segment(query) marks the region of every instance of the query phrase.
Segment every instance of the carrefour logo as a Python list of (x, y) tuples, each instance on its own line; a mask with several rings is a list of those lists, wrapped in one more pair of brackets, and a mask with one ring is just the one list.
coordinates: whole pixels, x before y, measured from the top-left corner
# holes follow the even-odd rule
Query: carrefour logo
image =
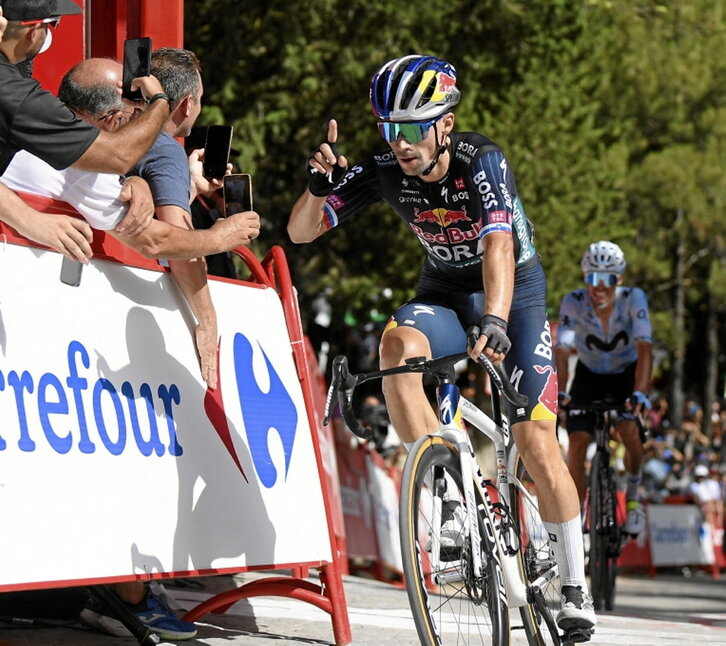
[[(266, 375), (259, 375), (264, 381), (266, 376), (270, 380), (262, 389), (253, 370), (253, 347), (245, 336), (239, 333), (234, 337), (233, 350), (237, 388), (245, 430), (252, 459), (260, 481), (265, 487), (272, 487), (281, 475), (286, 478), (289, 468), (298, 420), (297, 410), (288, 392), (264, 350), (258, 346), (264, 360)], [(270, 435), (275, 432), (281, 441), (285, 459), (285, 473), (280, 475), (272, 461), (270, 449)]]
[[(79, 340), (69, 341), (66, 351), (66, 368), (59, 376), (49, 371), (37, 376), (26, 370), (0, 371), (1, 419), (0, 452), (14, 445), (22, 452), (36, 452), (39, 442), (45, 442), (57, 454), (66, 454), (74, 450), (83, 454), (93, 454), (101, 450), (117, 457), (126, 451), (137, 451), (143, 456), (184, 456), (184, 450), (177, 437), (178, 423), (186, 418), (179, 412), (184, 396), (176, 383), (153, 385), (144, 382), (137, 386), (126, 380), (120, 386), (92, 371), (89, 351)], [(298, 420), (296, 406), (265, 351), (257, 343), (255, 349), (245, 336), (237, 333), (233, 342), (234, 378), (247, 440), (254, 467), (261, 483), (267, 488), (286, 478), (290, 465)], [(244, 475), (232, 442), (225, 410), (221, 400), (222, 382), (233, 377), (220, 374), (220, 385), (216, 391), (208, 391), (204, 404), (205, 411), (233, 459)], [(284, 473), (279, 473), (272, 460), (270, 444), (273, 434), (277, 434), (284, 453)], [(261, 353), (262, 361), (253, 362), (255, 352)]]

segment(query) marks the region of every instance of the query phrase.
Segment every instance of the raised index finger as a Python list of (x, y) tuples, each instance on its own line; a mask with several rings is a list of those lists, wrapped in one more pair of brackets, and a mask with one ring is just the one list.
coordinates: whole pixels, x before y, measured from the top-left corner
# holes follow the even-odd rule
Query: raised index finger
[(331, 119), (328, 124), (327, 142), (332, 143), (337, 143), (337, 123), (335, 119)]

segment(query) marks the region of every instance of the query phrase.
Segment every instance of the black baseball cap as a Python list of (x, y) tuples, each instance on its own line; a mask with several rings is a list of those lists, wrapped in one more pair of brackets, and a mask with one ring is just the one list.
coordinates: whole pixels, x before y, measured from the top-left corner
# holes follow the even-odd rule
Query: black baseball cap
[(0, 0), (0, 5), (3, 11), (3, 16), (10, 21), (17, 21), (40, 20), (65, 15), (73, 15), (82, 13), (81, 8), (72, 0)]

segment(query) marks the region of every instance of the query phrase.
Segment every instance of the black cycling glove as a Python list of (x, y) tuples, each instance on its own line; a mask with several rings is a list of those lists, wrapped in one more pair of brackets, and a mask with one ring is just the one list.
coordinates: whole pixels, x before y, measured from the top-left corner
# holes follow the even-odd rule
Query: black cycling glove
[[(318, 147), (308, 158), (306, 167), (309, 191), (316, 197), (325, 197), (330, 194), (335, 187), (343, 178), (348, 170), (348, 166), (340, 166), (337, 162), (330, 173), (326, 174), (322, 174), (310, 165), (310, 161), (320, 149)], [(340, 156), (337, 151), (334, 143), (327, 142), (331, 149), (333, 154), (337, 160)]]
[(509, 350), (511, 346), (511, 342), (507, 335), (507, 322), (499, 317), (490, 314), (486, 314), (481, 320), (480, 327), (480, 333), (487, 337), (486, 347), (492, 348), (496, 352), (506, 354)]

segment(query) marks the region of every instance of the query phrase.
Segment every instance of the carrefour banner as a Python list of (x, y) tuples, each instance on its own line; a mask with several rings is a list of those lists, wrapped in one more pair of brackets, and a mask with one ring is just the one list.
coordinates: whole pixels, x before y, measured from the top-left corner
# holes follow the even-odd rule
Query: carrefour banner
[(219, 388), (209, 392), (201, 378), (193, 340), (193, 320), (170, 274), (93, 260), (83, 271), (80, 286), (73, 287), (60, 282), (61, 255), (6, 243), (0, 247), (0, 540), (0, 591), (43, 582), (72, 582), (151, 573), (219, 570), (332, 560), (319, 474), (280, 300), (273, 289), (210, 280), (220, 335)]

